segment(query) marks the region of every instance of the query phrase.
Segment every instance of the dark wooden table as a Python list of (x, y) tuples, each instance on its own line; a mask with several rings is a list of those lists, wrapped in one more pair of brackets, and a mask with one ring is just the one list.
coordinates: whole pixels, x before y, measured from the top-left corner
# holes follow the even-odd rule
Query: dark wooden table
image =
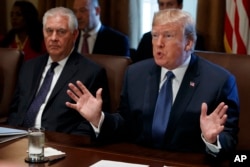
[(0, 167), (45, 167), (49, 166), (58, 167), (82, 167), (89, 166), (101, 160), (108, 160), (125, 162), (149, 165), (151, 167), (176, 166), (185, 167), (191, 166), (194, 167), (223, 166), (228, 167), (230, 162), (226, 160), (222, 161), (216, 161), (203, 154), (189, 153), (182, 153), (170, 152), (148, 148), (129, 143), (118, 143), (107, 145), (95, 145), (91, 143), (89, 138), (84, 136), (70, 135), (60, 133), (50, 132), (46, 132), (46, 146), (52, 147), (66, 153), (66, 157), (52, 164), (47, 163), (41, 164), (31, 164), (25, 163), (24, 159), (27, 155), (26, 151), (28, 145), (28, 141), (27, 137), (25, 137), (4, 143), (0, 144)]

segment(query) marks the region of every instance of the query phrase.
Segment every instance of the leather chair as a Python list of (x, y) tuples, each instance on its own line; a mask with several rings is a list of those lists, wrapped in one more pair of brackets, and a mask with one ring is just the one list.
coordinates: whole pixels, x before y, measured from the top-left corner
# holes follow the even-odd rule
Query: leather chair
[(250, 125), (250, 108), (249, 110), (250, 102), (250, 56), (248, 55), (231, 54), (225, 53), (212, 52), (200, 51), (196, 51), (195, 53), (200, 56), (205, 58), (208, 60), (225, 68), (233, 74), (236, 78), (238, 89), (240, 104), (240, 111), (239, 126), (240, 130), (238, 135), (239, 139), (239, 143), (237, 149), (242, 150), (250, 150), (250, 137), (249, 133)]
[(8, 113), (10, 105), (14, 91), (16, 84), (18, 72), (20, 67), (23, 60), (23, 54), (19, 51), (15, 49), (7, 48), (0, 48), (0, 122), (4, 122), (6, 120)]
[(108, 80), (110, 97), (111, 105), (110, 103), (111, 111), (111, 112), (115, 112), (119, 104), (120, 100), (120, 95), (122, 87), (124, 74), (127, 67), (127, 66), (131, 64), (131, 60), (129, 57), (119, 56), (110, 55), (92, 54), (87, 54), (89, 55), (84, 55), (87, 57), (98, 64), (104, 67), (106, 70)]

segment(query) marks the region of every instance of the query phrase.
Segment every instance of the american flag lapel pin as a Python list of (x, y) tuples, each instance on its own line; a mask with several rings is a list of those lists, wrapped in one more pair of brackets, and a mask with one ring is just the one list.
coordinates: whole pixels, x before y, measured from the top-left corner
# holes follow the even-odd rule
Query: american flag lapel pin
[(190, 81), (190, 85), (191, 87), (195, 87), (195, 83), (192, 81)]

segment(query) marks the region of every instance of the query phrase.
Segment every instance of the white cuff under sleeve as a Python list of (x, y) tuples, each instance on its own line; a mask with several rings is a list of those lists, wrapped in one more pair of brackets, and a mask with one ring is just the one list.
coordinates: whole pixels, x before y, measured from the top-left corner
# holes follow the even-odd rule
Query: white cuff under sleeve
[(217, 135), (217, 141), (216, 145), (209, 143), (206, 141), (202, 134), (201, 133), (201, 137), (204, 142), (209, 150), (214, 153), (219, 153), (220, 149), (221, 149), (221, 145), (219, 141), (219, 135)]
[(100, 132), (101, 127), (103, 123), (105, 116), (103, 112), (102, 111), (100, 120), (98, 126), (99, 127), (95, 127), (92, 123), (90, 123), (96, 135), (97, 138)]

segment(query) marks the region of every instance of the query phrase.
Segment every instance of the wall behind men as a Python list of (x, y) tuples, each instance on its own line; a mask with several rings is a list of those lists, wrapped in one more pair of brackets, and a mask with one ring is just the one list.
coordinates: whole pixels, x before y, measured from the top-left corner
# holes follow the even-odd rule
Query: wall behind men
[(0, 15), (0, 20), (1, 24), (0, 29), (0, 35), (1, 35), (5, 34), (6, 30), (6, 23), (5, 25), (6, 21), (6, 13), (5, 15), (6, 11), (6, 3), (5, 1), (1, 2), (0, 9), (1, 13), (4, 13)]

